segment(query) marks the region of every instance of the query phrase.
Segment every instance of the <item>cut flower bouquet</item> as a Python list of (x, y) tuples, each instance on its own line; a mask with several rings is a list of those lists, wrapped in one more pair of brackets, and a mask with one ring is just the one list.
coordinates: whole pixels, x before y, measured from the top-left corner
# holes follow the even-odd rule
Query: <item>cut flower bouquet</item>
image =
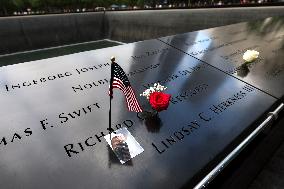
[(160, 112), (167, 109), (169, 105), (169, 100), (170, 102), (171, 95), (169, 94), (164, 93), (163, 91), (167, 89), (167, 87), (165, 87), (159, 84), (160, 83), (155, 83), (153, 87), (149, 87), (151, 88), (145, 90), (140, 96), (142, 96), (146, 97), (149, 101), (150, 105), (151, 105), (152, 109), (157, 110), (155, 111)]

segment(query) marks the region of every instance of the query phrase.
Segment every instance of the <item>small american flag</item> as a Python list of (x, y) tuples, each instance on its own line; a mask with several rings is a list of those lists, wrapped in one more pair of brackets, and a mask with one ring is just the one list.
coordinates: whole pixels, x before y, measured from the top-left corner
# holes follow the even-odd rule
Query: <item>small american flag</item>
[(134, 91), (131, 86), (129, 81), (124, 71), (123, 70), (117, 63), (113, 62), (111, 64), (111, 73), (110, 88), (109, 93), (112, 98), (113, 92), (113, 88), (117, 88), (121, 90), (124, 94), (126, 99), (127, 106), (129, 111), (140, 112), (142, 112), (143, 111), (135, 95)]

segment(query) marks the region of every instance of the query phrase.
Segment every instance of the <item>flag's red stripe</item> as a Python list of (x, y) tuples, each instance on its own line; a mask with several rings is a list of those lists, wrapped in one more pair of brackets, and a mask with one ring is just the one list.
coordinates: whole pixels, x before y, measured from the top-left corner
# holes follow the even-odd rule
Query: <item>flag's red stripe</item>
[(141, 112), (142, 110), (135, 96), (133, 89), (131, 87), (127, 87), (127, 88), (124, 92), (127, 97), (128, 106), (129, 110), (133, 110), (137, 112)]
[(133, 91), (131, 87), (129, 87), (128, 91), (129, 89), (130, 102), (132, 105), (132, 106), (135, 110), (136, 112), (137, 110), (137, 104), (134, 98), (134, 96), (135, 96)]
[(114, 77), (113, 80), (112, 86), (113, 88), (117, 88), (121, 90), (124, 94), (126, 99), (127, 106), (129, 111), (142, 112), (142, 109), (139, 103), (131, 86), (126, 87), (120, 79)]
[(129, 87), (127, 88), (129, 100), (131, 106), (134, 110), (138, 112), (142, 111), (141, 107), (140, 107), (139, 103), (136, 98), (135, 94), (132, 88), (133, 87)]

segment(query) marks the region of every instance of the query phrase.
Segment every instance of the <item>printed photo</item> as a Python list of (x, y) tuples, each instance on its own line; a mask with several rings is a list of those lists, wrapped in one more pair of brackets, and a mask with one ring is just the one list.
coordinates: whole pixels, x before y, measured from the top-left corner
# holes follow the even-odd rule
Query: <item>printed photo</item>
[(128, 128), (123, 127), (123, 128), (116, 130), (115, 133), (112, 133), (104, 137), (107, 142), (113, 151), (116, 155), (120, 162), (123, 164), (136, 156), (144, 151), (144, 150), (131, 134), (127, 129)]

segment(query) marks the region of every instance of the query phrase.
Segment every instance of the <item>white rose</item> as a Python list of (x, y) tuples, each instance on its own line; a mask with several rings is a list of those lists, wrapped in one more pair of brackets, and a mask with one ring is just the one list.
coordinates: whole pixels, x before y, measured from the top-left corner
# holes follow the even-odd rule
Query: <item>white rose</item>
[(251, 62), (258, 58), (259, 54), (259, 52), (254, 50), (248, 50), (244, 53), (243, 58), (245, 61), (246, 62)]

